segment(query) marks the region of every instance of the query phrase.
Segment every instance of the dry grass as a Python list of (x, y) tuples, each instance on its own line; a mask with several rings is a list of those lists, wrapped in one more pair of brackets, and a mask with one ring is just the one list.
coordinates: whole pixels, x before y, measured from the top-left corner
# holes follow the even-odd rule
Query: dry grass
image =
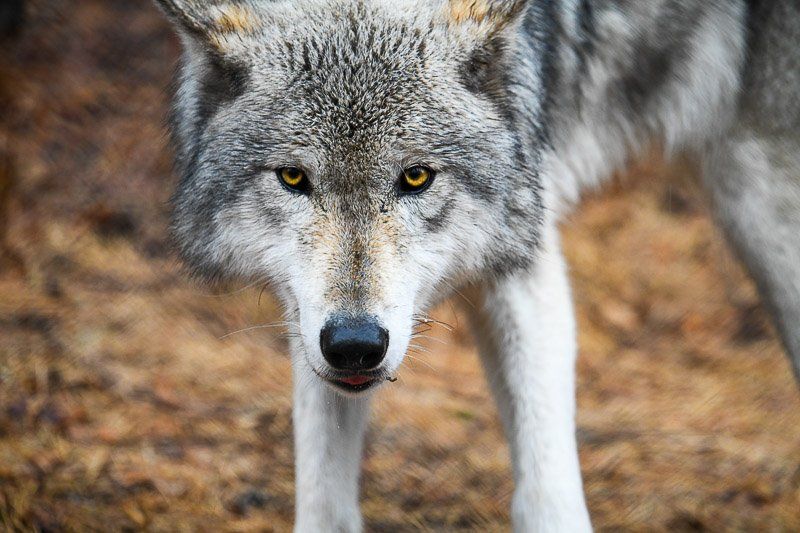
[[(0, 193), (3, 252), (0, 276), (0, 527), (11, 530), (289, 530), (293, 497), (289, 366), (281, 339), (268, 329), (220, 337), (249, 325), (276, 320), (278, 309), (254, 289), (211, 295), (183, 279), (165, 244), (168, 195), (173, 185), (161, 125), (165, 110), (165, 91), (179, 46), (148, 1), (31, 1), (33, 13), (20, 41), (0, 52)], [(565, 231), (581, 328), (579, 374), (579, 439), (588, 500), (598, 530), (800, 530), (800, 394), (753, 288), (713, 228), (692, 185), (671, 179), (682, 171), (653, 165), (636, 169), (622, 186), (587, 201)], [(431, 344), (432, 354), (409, 360), (398, 380), (378, 397), (365, 462), (363, 509), (369, 530), (507, 530), (511, 485), (506, 448), (456, 301), (434, 314), (457, 326), (454, 332), (438, 331), (446, 345)]]

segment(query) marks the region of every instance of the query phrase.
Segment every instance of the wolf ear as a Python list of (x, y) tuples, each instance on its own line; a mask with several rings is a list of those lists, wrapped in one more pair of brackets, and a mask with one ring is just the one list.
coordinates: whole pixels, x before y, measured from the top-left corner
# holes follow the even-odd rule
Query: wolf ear
[(250, 34), (260, 26), (260, 21), (255, 10), (247, 2), (232, 0), (155, 0), (171, 21), (183, 32), (190, 35), (210, 42), (217, 47), (220, 43), (220, 39), (231, 34)]
[(491, 35), (503, 29), (520, 18), (529, 2), (525, 0), (448, 0), (447, 13), (449, 20), (453, 23), (460, 24), (471, 23)]
[(507, 109), (508, 92), (507, 87), (507, 62), (509, 43), (513, 41), (515, 32), (511, 26), (518, 26), (524, 15), (530, 0), (447, 0), (446, 13), (449, 24), (464, 27), (475, 39), (474, 44), (460, 69), (461, 78), (466, 88), (475, 93), (486, 95), (503, 110)]

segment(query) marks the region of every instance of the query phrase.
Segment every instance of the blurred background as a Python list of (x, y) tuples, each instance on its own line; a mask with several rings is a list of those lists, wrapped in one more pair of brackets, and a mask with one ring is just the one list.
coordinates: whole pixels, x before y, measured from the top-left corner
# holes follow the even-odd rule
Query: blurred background
[[(167, 237), (168, 199), (174, 184), (164, 125), (179, 43), (149, 0), (42, 0), (28, 2), (24, 24), (8, 26), (0, 51), (0, 529), (26, 531), (289, 531), (293, 512), (290, 369), (283, 338), (273, 329), (238, 331), (278, 319), (280, 311), (268, 295), (236, 285), (213, 290), (186, 280), (170, 250)], [(618, 178), (615, 185), (587, 200), (564, 228), (580, 328), (578, 435), (588, 503), (599, 531), (800, 530), (800, 394), (768, 318), (752, 285), (712, 224), (687, 164), (667, 167), (655, 157)], [(377, 396), (364, 462), (363, 507), (368, 531), (507, 530), (512, 481), (500, 425), (482, 377), (463, 314), (464, 300), (455, 299), (431, 313), (454, 329), (437, 328), (428, 352), (407, 360), (398, 380)]]

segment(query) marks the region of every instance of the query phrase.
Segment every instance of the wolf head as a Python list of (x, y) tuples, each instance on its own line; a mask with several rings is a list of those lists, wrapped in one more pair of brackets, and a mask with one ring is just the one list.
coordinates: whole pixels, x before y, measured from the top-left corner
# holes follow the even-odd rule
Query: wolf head
[(174, 109), (173, 132), (181, 181), (174, 197), (174, 233), (186, 263), (203, 278), (266, 279), (298, 325), (304, 360), (320, 377), (355, 392), (394, 372), (404, 357), (417, 314), (458, 285), (528, 267), (535, 256), (542, 216), (538, 165), (544, 135), (539, 123), (544, 99), (539, 83), (544, 51), (534, 9), (522, 0), (287, 0), (236, 2), (158, 1), (179, 29), (185, 52)]

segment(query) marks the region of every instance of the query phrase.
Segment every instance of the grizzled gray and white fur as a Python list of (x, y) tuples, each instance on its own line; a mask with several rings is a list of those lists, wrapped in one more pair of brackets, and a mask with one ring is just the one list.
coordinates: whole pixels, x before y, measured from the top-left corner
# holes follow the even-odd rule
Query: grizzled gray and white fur
[(362, 524), (358, 506), (359, 463), (370, 394), (395, 374), (427, 308), (457, 289), (473, 294), (475, 335), (509, 440), (516, 486), (510, 514), (517, 531), (586, 531), (591, 527), (583, 495), (575, 436), (574, 362), (576, 353), (575, 324), (556, 224), (585, 190), (599, 185), (614, 171), (653, 145), (695, 156), (718, 220), (749, 268), (772, 312), (796, 372), (800, 365), (800, 3), (792, 0), (262, 0), (237, 1), (157, 0), (180, 32), (185, 50), (174, 109), (174, 141), (181, 180), (174, 198), (174, 232), (185, 262), (201, 277), (267, 281), (284, 305), (292, 335), (298, 531), (359, 531)]

